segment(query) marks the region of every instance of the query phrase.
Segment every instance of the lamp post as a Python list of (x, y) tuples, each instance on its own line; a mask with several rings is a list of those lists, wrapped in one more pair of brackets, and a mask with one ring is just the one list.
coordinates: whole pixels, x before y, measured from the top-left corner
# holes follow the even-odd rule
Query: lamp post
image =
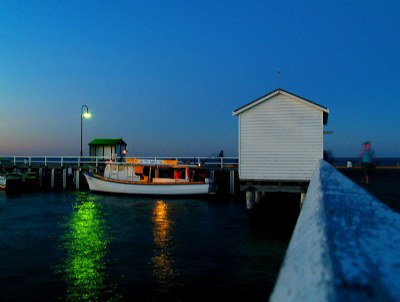
[[(81, 158), (83, 156), (82, 145), (82, 119), (84, 116), (87, 120), (88, 119), (91, 117), (91, 113), (89, 111), (88, 107), (85, 105), (84, 104), (81, 108), (81, 139), (80, 150), (80, 154)], [(83, 112), (83, 109), (86, 108), (86, 112)]]

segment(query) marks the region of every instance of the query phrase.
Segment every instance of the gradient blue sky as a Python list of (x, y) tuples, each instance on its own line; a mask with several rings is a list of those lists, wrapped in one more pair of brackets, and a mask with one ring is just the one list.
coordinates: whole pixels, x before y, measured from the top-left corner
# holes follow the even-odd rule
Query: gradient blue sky
[(329, 108), (330, 114), (327, 129), (335, 132), (325, 136), (325, 148), (337, 156), (356, 156), (364, 140), (370, 140), (379, 157), (400, 157), (400, 1), (89, 1), (0, 1), (0, 155), (80, 155), (80, 111), (83, 104), (88, 106), (93, 115), (92, 119), (84, 121), (84, 154), (88, 153), (87, 143), (94, 138), (122, 138), (127, 142), (130, 156), (209, 156), (223, 149), (226, 156), (238, 156), (238, 119), (231, 114), (234, 110), (277, 88), (277, 70), (280, 69), (280, 87), (286, 90)]

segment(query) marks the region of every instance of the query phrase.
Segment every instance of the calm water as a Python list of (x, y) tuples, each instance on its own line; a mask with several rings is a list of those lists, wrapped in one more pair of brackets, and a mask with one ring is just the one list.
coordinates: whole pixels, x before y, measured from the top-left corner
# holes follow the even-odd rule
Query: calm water
[(225, 300), (266, 301), (271, 293), (290, 236), (271, 229), (275, 224), (255, 223), (247, 214), (244, 200), (222, 199), (159, 199), (104, 195), (97, 195), (86, 192), (40, 192), (9, 195), (0, 190), (0, 301), (188, 301), (213, 299), (217, 295)]

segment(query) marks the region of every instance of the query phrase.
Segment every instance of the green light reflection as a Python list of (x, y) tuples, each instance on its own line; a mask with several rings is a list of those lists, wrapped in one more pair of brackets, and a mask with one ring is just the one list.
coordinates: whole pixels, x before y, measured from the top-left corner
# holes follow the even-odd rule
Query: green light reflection
[(104, 301), (106, 296), (108, 301), (116, 301), (117, 299), (109, 296), (113, 292), (110, 287), (106, 283), (106, 275), (105, 271), (106, 267), (105, 257), (108, 253), (109, 238), (107, 237), (106, 224), (100, 205), (94, 202), (95, 197), (85, 192), (79, 192), (71, 217), (67, 225), (67, 232), (65, 237), (64, 246), (66, 250), (66, 259), (64, 271), (68, 289), (67, 296), (67, 301)]

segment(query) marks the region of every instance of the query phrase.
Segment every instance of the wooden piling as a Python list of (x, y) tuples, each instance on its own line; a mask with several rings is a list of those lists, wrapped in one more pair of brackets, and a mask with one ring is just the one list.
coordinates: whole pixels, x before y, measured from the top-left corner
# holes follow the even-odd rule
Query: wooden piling
[(55, 169), (53, 169), (55, 168), (51, 169), (51, 188), (54, 189), (55, 187)]
[(230, 188), (229, 192), (230, 194), (234, 194), (235, 192), (235, 172), (236, 171), (232, 170), (230, 172)]
[(80, 185), (79, 181), (80, 177), (80, 172), (78, 168), (75, 172), (75, 181), (76, 189), (79, 189)]
[(63, 170), (63, 189), (66, 189), (67, 185), (67, 171), (65, 167)]
[(304, 207), (303, 206), (306, 193), (305, 192), (301, 192), (300, 195), (300, 208)]
[(254, 207), (255, 203), (255, 192), (253, 191), (246, 191), (246, 206), (248, 210), (252, 209)]
[(210, 172), (210, 180), (211, 182), (215, 182), (215, 172), (216, 171), (212, 170)]
[(246, 191), (246, 205), (248, 210), (250, 210), (252, 209), (260, 202), (261, 198), (265, 196), (264, 192), (256, 191)]
[(39, 187), (42, 188), (43, 184), (43, 168), (39, 168), (38, 176), (39, 178)]

